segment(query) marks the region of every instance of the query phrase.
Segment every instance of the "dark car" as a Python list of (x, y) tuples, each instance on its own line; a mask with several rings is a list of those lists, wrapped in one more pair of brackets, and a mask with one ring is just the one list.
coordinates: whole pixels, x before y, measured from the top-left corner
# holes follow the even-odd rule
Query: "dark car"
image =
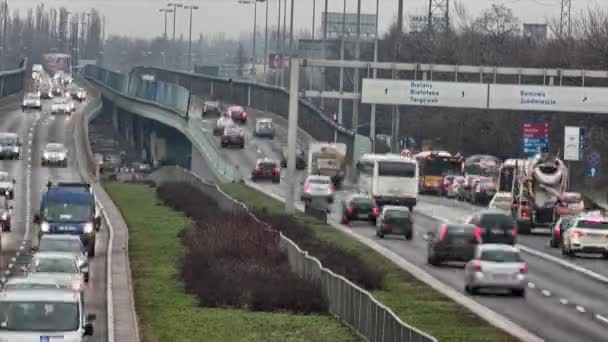
[(12, 205), (9, 205), (9, 202), (7, 198), (3, 196), (0, 196), (0, 226), (2, 231), (10, 231), (11, 229), (11, 215), (13, 207)]
[(456, 195), (457, 200), (462, 201), (470, 201), (471, 190), (474, 182), (479, 176), (472, 175), (469, 175), (465, 176), (464, 181), (458, 190), (457, 197)]
[(397, 206), (384, 206), (376, 221), (376, 235), (382, 239), (386, 235), (403, 235), (407, 240), (411, 240), (413, 237), (413, 220), (411, 213), (407, 207)]
[(223, 114), (222, 113), (221, 107), (219, 102), (213, 101), (206, 101), (203, 106), (203, 110), (202, 115), (204, 117), (211, 115), (213, 115), (219, 117)]
[(474, 232), (480, 243), (485, 243), (508, 244), (513, 245), (516, 243), (517, 227), (515, 222), (510, 214), (498, 209), (486, 209), (476, 213), (467, 219), (465, 223), (472, 224), (476, 227)]
[[(302, 170), (306, 168), (307, 166), (307, 156), (305, 151), (301, 149), (297, 148), (296, 149), (296, 169), (298, 170)], [(286, 169), (287, 165), (287, 156), (288, 152), (287, 150), (287, 146), (282, 147), (282, 154), (281, 167)]]
[(450, 223), (441, 225), (438, 230), (427, 233), (428, 242), (427, 249), (427, 262), (432, 265), (437, 266), (444, 262), (453, 261), (467, 262), (474, 258), (476, 247), (479, 241), (475, 234), (475, 226), (470, 224), (456, 224)]
[(281, 170), (277, 161), (270, 159), (266, 158), (264, 159), (260, 159), (256, 161), (256, 165), (252, 173), (251, 179), (255, 182), (258, 180), (269, 179), (274, 183), (280, 183), (280, 178)]
[(473, 186), (471, 190), (471, 194), (470, 199), (472, 204), (485, 204), (489, 203), (496, 193), (496, 185), (491, 178), (481, 177), (473, 182)]
[(231, 119), (227, 117), (219, 117), (221, 118), (217, 119), (216, 124), (213, 130), (213, 134), (216, 136), (221, 136), (224, 132), (225, 128), (230, 127), (234, 127), (235, 125), (234, 121)]
[(247, 119), (247, 112), (245, 111), (243, 107), (234, 105), (229, 107), (226, 113), (226, 116), (230, 118), (235, 122), (239, 121), (242, 123), (246, 123)]
[(551, 227), (551, 236), (549, 242), (549, 246), (552, 248), (558, 248), (562, 246), (562, 237), (567, 230), (571, 227), (574, 222), (575, 217), (571, 216), (563, 216)]
[(341, 224), (348, 224), (352, 221), (366, 221), (374, 223), (379, 213), (379, 210), (373, 198), (362, 194), (353, 194), (342, 202), (342, 213)]
[(226, 147), (235, 145), (242, 149), (245, 144), (245, 137), (243, 132), (237, 127), (226, 127), (221, 137), (221, 147)]

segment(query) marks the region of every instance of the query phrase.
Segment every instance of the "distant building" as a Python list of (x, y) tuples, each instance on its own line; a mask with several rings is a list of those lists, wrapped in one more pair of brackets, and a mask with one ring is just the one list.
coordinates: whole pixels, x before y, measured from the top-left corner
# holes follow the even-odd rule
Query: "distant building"
[(531, 45), (540, 45), (544, 44), (545, 40), (546, 40), (548, 31), (547, 24), (523, 24), (523, 37), (526, 38)]

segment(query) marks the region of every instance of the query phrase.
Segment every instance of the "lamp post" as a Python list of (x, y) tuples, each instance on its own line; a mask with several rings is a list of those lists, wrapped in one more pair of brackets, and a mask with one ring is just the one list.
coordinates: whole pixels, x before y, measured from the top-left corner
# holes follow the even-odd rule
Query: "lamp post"
[(177, 8), (182, 8), (183, 6), (183, 4), (177, 3), (169, 3), (168, 2), (167, 7), (173, 7), (173, 17), (174, 15), (173, 22), (173, 30), (172, 39), (175, 43), (176, 35), (176, 14)]
[(188, 64), (188, 68), (189, 72), (191, 70), (192, 58), (192, 21), (193, 11), (199, 9), (199, 6), (193, 5), (189, 5), (191, 6), (184, 6), (184, 10), (185, 9), (190, 11), (189, 22), (189, 43)]
[(266, 3), (265, 16), (265, 34), (264, 55), (264, 73), (265, 75), (267, 71), (268, 57), (268, 16), (269, 4), (269, 0), (266, 0), (265, 3)]
[[(289, 102), (288, 129), (288, 163), (287, 167), (288, 175), (288, 179), (295, 179), (296, 153), (298, 114), (298, 87), (299, 65), (299, 58), (293, 58), (293, 38), (294, 32), (293, 28), (294, 24), (294, 0), (291, 0), (290, 36), (289, 51), (289, 65), (288, 65), (290, 73)], [(288, 182), (288, 193), (285, 209), (287, 213), (293, 213), (295, 208), (295, 182)], [(295, 59), (297, 65), (292, 64)]]
[(247, 5), (252, 4), (254, 5), (254, 18), (253, 24), (254, 26), (253, 31), (253, 35), (252, 58), (252, 65), (251, 74), (255, 76), (256, 60), (257, 56), (256, 52), (256, 48), (257, 26), (257, 2), (264, 2), (264, 0), (238, 0), (238, 3)]
[(158, 12), (164, 13), (164, 33), (163, 37), (164, 41), (167, 41), (167, 14), (169, 13), (173, 13), (173, 10), (168, 8), (162, 8), (158, 10), (160, 11)]

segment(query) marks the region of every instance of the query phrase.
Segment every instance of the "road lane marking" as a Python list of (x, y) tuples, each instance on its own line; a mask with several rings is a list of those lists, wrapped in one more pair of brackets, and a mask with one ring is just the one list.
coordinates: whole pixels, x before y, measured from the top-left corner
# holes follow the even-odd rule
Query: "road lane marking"
[(544, 288), (541, 292), (544, 296), (548, 297), (551, 296), (551, 292), (545, 289)]
[(586, 311), (584, 307), (579, 305), (577, 305), (576, 308), (576, 310), (580, 312), (581, 313), (585, 313)]
[(569, 303), (567, 299), (563, 298), (560, 298), (560, 304), (565, 305), (567, 305)]
[(528, 285), (528, 287), (534, 289), (536, 287), (534, 283), (529, 282)]
[(8, 266), (9, 269), (11, 269), (15, 266), (14, 265), (13, 263), (9, 263)]
[(3, 273), (7, 276), (10, 275), (11, 271), (9, 270), (7, 270)]

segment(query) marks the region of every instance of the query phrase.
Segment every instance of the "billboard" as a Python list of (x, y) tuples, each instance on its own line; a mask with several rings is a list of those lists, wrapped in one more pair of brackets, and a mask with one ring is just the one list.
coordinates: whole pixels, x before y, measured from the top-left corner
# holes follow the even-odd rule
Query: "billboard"
[[(410, 32), (416, 33), (427, 32), (428, 30), (428, 15), (411, 15), (409, 18)], [(445, 27), (446, 19), (445, 17), (437, 16), (433, 16), (433, 24), (434, 28)]]
[[(319, 39), (311, 40), (313, 39), (298, 39), (298, 56), (305, 58), (322, 58), (323, 44), (323, 40)], [(338, 58), (335, 52), (339, 50), (340, 44), (339, 40), (333, 39), (327, 39), (326, 42), (326, 53), (329, 58)]]
[(408, 80), (363, 79), (362, 90), (362, 103), (425, 106), (456, 107), (473, 108), (486, 108), (487, 102), (487, 84), (477, 83), (441, 82)]
[[(325, 25), (325, 18), (327, 15), (327, 33), (330, 34), (342, 35), (344, 30), (344, 35), (355, 35), (357, 31), (357, 13), (352, 13), (324, 12), (322, 14), (322, 25)], [(361, 14), (360, 21), (360, 31), (361, 35), (374, 36), (376, 33), (376, 14)]]
[(541, 86), (527, 85), (512, 85), (490, 84), (489, 89), (488, 109), (495, 109), (529, 110), (536, 111), (557, 111), (574, 112), (597, 113), (608, 113), (608, 88), (588, 87)]
[(564, 133), (564, 160), (573, 161), (579, 161), (583, 158), (584, 150), (584, 128), (580, 127), (569, 126), (565, 126)]

